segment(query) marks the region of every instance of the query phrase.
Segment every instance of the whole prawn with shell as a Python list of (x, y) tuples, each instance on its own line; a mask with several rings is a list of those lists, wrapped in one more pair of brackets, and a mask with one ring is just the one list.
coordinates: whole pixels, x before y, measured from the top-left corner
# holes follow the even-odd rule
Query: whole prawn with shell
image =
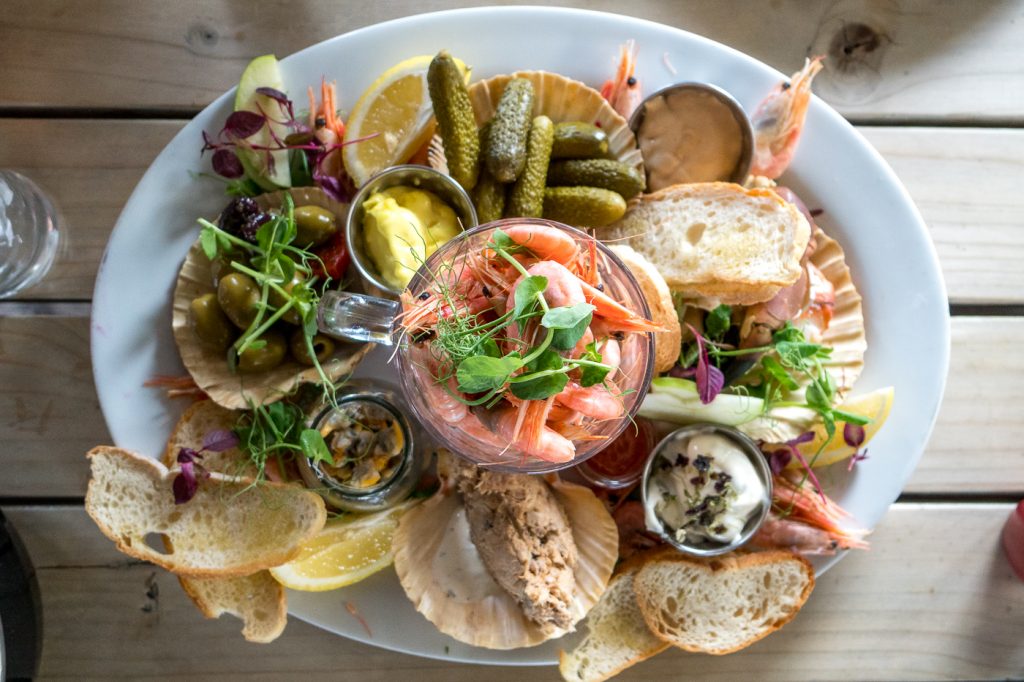
[(426, 263), (432, 279), (421, 290), (411, 289), (403, 293), (400, 323), (408, 338), (410, 363), (425, 402), (442, 427), (462, 433), (514, 462), (516, 457), (562, 464), (575, 460), (579, 444), (607, 438), (595, 432), (602, 423), (623, 419), (637, 395), (625, 386), (634, 386), (648, 366), (638, 367), (636, 347), (649, 348), (649, 333), (660, 329), (643, 314), (610, 294), (616, 285), (602, 248), (595, 240), (540, 221), (510, 220), (495, 230), (466, 237), (457, 245), (459, 253), (436, 266)]

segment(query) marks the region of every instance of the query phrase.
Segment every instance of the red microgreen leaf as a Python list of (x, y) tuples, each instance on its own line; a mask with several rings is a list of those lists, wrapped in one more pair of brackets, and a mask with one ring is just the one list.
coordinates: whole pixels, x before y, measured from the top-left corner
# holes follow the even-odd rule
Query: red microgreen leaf
[(175, 478), (172, 484), (173, 491), (176, 505), (185, 503), (191, 500), (197, 492), (198, 486), (198, 481), (195, 475), (194, 467), (192, 461), (186, 461), (181, 463), (181, 471)]
[(247, 111), (236, 111), (229, 115), (224, 126), (223, 132), (231, 137), (238, 138), (247, 138), (253, 135), (263, 128), (266, 122), (266, 117), (258, 113)]
[(181, 448), (178, 453), (177, 458), (177, 462), (180, 464), (191, 464), (202, 458), (202, 453), (190, 448)]
[(705, 340), (691, 325), (687, 325), (693, 334), (698, 346), (698, 356), (695, 375), (695, 381), (697, 385), (698, 393), (701, 403), (705, 405), (711, 403), (722, 390), (725, 382), (724, 375), (719, 368), (710, 362)]
[(244, 170), (236, 154), (230, 149), (222, 148), (215, 151), (212, 158), (212, 165), (214, 172), (223, 177), (230, 179), (235, 179), (240, 177), (244, 174)]
[(788, 465), (792, 459), (792, 455), (789, 449), (785, 448), (768, 453), (768, 460), (770, 468), (773, 474), (780, 474)]
[(282, 92), (276, 89), (269, 87), (259, 87), (254, 91), (257, 93), (271, 98), (275, 100), (284, 107), (288, 106), (292, 103), (287, 96)]
[(843, 433), (844, 440), (847, 445), (856, 449), (862, 445), (865, 439), (865, 429), (861, 426), (847, 422), (844, 426)]
[(206, 451), (217, 452), (223, 452), (238, 446), (239, 440), (235, 433), (229, 430), (223, 429), (209, 431), (204, 437), (202, 449)]

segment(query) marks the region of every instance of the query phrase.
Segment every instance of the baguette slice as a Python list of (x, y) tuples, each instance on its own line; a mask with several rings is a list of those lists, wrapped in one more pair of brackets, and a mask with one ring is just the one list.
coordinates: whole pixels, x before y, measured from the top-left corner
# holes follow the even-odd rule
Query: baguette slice
[(199, 578), (180, 576), (179, 581), (184, 591), (207, 618), (216, 618), (225, 613), (238, 617), (244, 622), (242, 633), (247, 641), (262, 643), (270, 643), (282, 633), (287, 623), (287, 606), (285, 589), (271, 575), (269, 571), (263, 570), (247, 576), (224, 578)]
[[(238, 419), (239, 411), (222, 407), (212, 400), (204, 399), (195, 402), (187, 408), (178, 421), (167, 443), (162, 462), (170, 469), (175, 465), (178, 452), (182, 448), (200, 449), (206, 435), (213, 431), (230, 430), (234, 428)], [(252, 477), (256, 476), (256, 470), (246, 455), (238, 447), (219, 452), (203, 452), (202, 465), (206, 470), (227, 475)]]
[(655, 357), (654, 370), (658, 373), (665, 372), (672, 368), (678, 359), (681, 351), (681, 326), (674, 306), (669, 288), (660, 272), (642, 255), (629, 246), (622, 243), (609, 248), (622, 260), (636, 280), (651, 310), (651, 321), (667, 331), (655, 332)]
[(564, 680), (572, 682), (598, 682), (609, 679), (625, 669), (666, 649), (670, 645), (654, 635), (648, 627), (638, 607), (634, 592), (634, 578), (641, 564), (638, 560), (627, 564), (613, 577), (601, 598), (588, 614), (586, 619), (587, 635), (571, 652), (561, 651), (559, 669)]
[[(196, 494), (190, 501), (176, 506), (172, 485), (178, 471), (168, 469), (158, 462), (116, 447), (98, 446), (88, 453), (92, 471), (85, 502), (86, 510), (102, 531), (126, 554), (158, 565), (177, 574), (197, 577), (242, 576), (289, 561), (298, 554), (303, 544), (314, 536), (325, 524), (326, 514), (323, 499), (315, 493), (293, 486), (269, 483), (254, 487), (249, 480), (231, 478), (215, 473), (200, 481)], [(163, 538), (167, 552), (160, 552), (147, 544), (147, 537), (154, 534)]]
[(801, 273), (800, 260), (810, 239), (810, 226), (797, 208), (768, 189), (746, 189), (736, 184), (715, 182), (674, 185), (635, 200), (623, 218), (599, 233), (602, 240), (623, 240), (650, 261), (662, 275), (671, 289), (691, 298), (714, 299), (726, 304), (749, 305), (771, 299), (779, 290), (796, 282)]
[(733, 555), (706, 560), (691, 559), (678, 555), (665, 555), (645, 563), (634, 579), (634, 587), (639, 608), (648, 626), (657, 637), (684, 650), (719, 655), (737, 651), (777, 630), (794, 618), (811, 593), (815, 582), (813, 568), (806, 559), (787, 551), (771, 551), (742, 555)]
[[(226, 612), (243, 620), (242, 634), (248, 642), (269, 643), (282, 633), (287, 623), (287, 601), (285, 589), (266, 569), (249, 575), (236, 577), (194, 578), (179, 575), (179, 581), (185, 593), (207, 618), (217, 618)], [(166, 446), (163, 462), (169, 469), (174, 466), (180, 448), (200, 449), (206, 435), (212, 431), (229, 430), (236, 424), (238, 412), (222, 407), (213, 401), (208, 399), (195, 402), (180, 417)], [(255, 469), (244, 454), (237, 447), (225, 451), (204, 453), (202, 464), (207, 470), (232, 475), (255, 475)]]

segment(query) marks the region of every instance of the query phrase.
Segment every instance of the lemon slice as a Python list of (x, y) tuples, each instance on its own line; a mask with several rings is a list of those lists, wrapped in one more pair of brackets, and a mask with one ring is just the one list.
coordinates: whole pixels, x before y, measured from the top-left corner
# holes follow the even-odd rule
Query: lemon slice
[(340, 588), (360, 581), (390, 565), (393, 561), (392, 538), (402, 514), (420, 500), (410, 500), (388, 510), (367, 515), (348, 517), (327, 523), (319, 534), (303, 547), (300, 553), (293, 561), (270, 569), (272, 576), (288, 588), (303, 591), (324, 591)]
[[(864, 426), (865, 432), (865, 441), (860, 447), (863, 448), (880, 429), (889, 415), (894, 399), (894, 387), (886, 387), (861, 396), (850, 398), (838, 408), (844, 411), (871, 419), (870, 423)], [(840, 426), (830, 444), (823, 449), (814, 462), (813, 467), (827, 466), (843, 460), (853, 455), (856, 449), (846, 444), (843, 438)], [(799, 450), (807, 459), (812, 458), (827, 438), (823, 424), (818, 424), (812, 429), (815, 433), (815, 439), (797, 446)], [(788, 464), (788, 468), (800, 468), (800, 462), (794, 459)]]
[[(420, 56), (405, 60), (387, 70), (365, 91), (351, 111), (346, 127), (345, 140), (349, 141), (373, 135), (373, 138), (345, 146), (342, 151), (345, 169), (356, 185), (361, 186), (375, 173), (389, 166), (405, 162), (433, 136), (435, 125), (427, 82), (427, 73), (432, 56)], [(459, 69), (469, 78), (469, 70), (463, 62), (456, 60)]]

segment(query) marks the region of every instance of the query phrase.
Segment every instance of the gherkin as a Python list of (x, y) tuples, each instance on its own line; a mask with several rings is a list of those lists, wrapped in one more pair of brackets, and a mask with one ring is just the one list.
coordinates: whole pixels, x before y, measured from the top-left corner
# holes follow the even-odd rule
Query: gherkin
[(528, 139), (526, 161), (524, 168), (511, 191), (506, 212), (509, 217), (541, 217), (544, 203), (544, 191), (550, 158), (553, 136), (553, 123), (548, 117), (543, 115), (535, 118), (532, 123)]
[(479, 170), (479, 155), (480, 149), (474, 114), (463, 76), (455, 61), (447, 51), (443, 50), (431, 61), (427, 76), (429, 92), (443, 145), (450, 176), (454, 179), (467, 191), (471, 191), (477, 182)]
[(526, 160), (526, 150), (534, 104), (534, 90), (531, 82), (521, 78), (514, 78), (508, 82), (500, 98), (491, 122), (485, 162), (492, 175), (501, 182), (511, 183), (522, 173)]

